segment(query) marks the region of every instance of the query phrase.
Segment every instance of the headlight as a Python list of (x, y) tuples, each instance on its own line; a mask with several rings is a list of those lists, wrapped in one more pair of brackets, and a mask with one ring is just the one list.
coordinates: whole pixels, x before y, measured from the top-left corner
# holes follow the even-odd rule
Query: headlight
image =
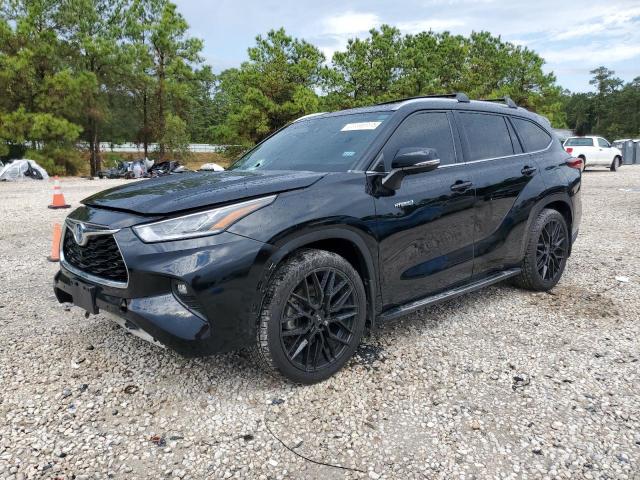
[(259, 209), (272, 203), (277, 195), (270, 196), (256, 199), (210, 210), (187, 215), (175, 218), (133, 227), (134, 231), (143, 242), (156, 242), (205, 236), (220, 233), (242, 218)]

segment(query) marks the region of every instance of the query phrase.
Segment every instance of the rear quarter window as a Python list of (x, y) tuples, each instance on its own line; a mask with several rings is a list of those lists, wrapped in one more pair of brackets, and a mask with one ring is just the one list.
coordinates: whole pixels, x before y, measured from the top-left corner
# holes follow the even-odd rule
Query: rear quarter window
[(498, 115), (479, 113), (465, 113), (460, 113), (460, 118), (467, 140), (469, 148), (470, 161), (495, 158), (507, 156), (514, 154), (514, 149), (509, 131), (504, 117)]
[(533, 122), (523, 119), (512, 117), (512, 121), (520, 138), (522, 141), (526, 152), (532, 152), (542, 150), (548, 147), (552, 140), (551, 135)]

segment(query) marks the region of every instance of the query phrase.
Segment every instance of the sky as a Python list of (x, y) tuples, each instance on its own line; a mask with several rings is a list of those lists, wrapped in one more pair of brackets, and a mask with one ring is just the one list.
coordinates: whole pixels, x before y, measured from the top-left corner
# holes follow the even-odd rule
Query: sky
[(191, 27), (191, 35), (203, 39), (205, 61), (217, 72), (239, 65), (247, 59), (247, 48), (255, 44), (255, 36), (283, 26), (288, 34), (309, 41), (322, 50), (329, 60), (334, 51), (344, 48), (348, 38), (366, 38), (370, 29), (386, 23), (398, 27), (403, 34), (426, 30), (443, 31), (467, 35), (473, 31), (485, 30), (506, 40), (533, 49), (546, 60), (545, 70), (554, 72), (561, 86), (577, 92), (592, 91), (589, 72), (602, 64), (615, 71), (616, 75), (627, 82), (640, 75), (640, 0), (531, 0), (527, 1), (513, 0), (396, 0), (392, 1), (358, 0), (207, 0), (174, 0)]

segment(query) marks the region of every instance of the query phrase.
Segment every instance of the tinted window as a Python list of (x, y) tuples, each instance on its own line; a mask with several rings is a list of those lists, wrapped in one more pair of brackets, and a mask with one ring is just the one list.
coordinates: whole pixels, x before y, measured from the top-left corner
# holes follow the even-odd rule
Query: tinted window
[(462, 125), (466, 134), (470, 150), (470, 160), (479, 160), (506, 156), (514, 154), (514, 150), (505, 120), (502, 116), (486, 114), (482, 114), (462, 113), (460, 116)]
[(524, 143), (525, 151), (529, 152), (541, 150), (545, 149), (548, 146), (552, 139), (550, 134), (532, 122), (522, 119), (512, 117), (513, 123), (521, 140)]
[(237, 161), (231, 168), (238, 170), (283, 170), (344, 172), (350, 169), (361, 157), (364, 151), (378, 134), (390, 113), (382, 112), (380, 113), (366, 113), (303, 119), (295, 122), (268, 139)]
[(598, 138), (598, 145), (603, 148), (609, 148), (610, 146), (610, 145), (607, 141), (602, 138)]
[(455, 152), (453, 139), (447, 114), (443, 112), (426, 112), (412, 115), (404, 120), (385, 145), (384, 152), (386, 168), (390, 168), (391, 161), (400, 148), (422, 147), (436, 149), (442, 165), (455, 163)]
[(565, 146), (593, 146), (593, 139), (591, 138), (571, 137), (573, 138), (569, 138), (565, 143)]

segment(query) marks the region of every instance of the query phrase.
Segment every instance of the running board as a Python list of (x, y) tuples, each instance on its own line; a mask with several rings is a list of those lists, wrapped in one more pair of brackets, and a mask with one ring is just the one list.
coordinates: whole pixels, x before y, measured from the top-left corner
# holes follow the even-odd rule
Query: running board
[(521, 273), (521, 268), (515, 268), (493, 274), (487, 277), (469, 284), (459, 287), (434, 295), (423, 298), (391, 309), (382, 313), (379, 317), (379, 321), (383, 322), (392, 320), (428, 306), (448, 300), (467, 293), (475, 291), (517, 275)]

